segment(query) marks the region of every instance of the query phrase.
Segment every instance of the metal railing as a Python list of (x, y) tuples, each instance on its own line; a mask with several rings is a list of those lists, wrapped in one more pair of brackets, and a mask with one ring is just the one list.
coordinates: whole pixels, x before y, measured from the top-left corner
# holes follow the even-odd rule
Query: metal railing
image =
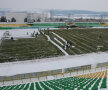
[(13, 85), (14, 83), (14, 81), (21, 80), (23, 83), (23, 80), (28, 79), (31, 83), (31, 79), (37, 78), (38, 81), (42, 81), (41, 78), (44, 77), (46, 81), (47, 80), (49, 79), (46, 77), (51, 76), (53, 76), (55, 80), (56, 79), (57, 79), (58, 76), (64, 77), (66, 74), (70, 74), (67, 76), (71, 76), (69, 77), (76, 75), (84, 74), (88, 73), (97, 72), (101, 71), (106, 70), (108, 69), (108, 62), (107, 62), (103, 64), (102, 63), (100, 64), (96, 64), (98, 65), (94, 68), (90, 67), (93, 65), (89, 65), (83, 66), (73, 67), (62, 69), (48, 71), (38, 72), (28, 73), (15, 75), (13, 76), (0, 76), (0, 83), (2, 83), (2, 85), (6, 85), (5, 81), (6, 82), (12, 82)]

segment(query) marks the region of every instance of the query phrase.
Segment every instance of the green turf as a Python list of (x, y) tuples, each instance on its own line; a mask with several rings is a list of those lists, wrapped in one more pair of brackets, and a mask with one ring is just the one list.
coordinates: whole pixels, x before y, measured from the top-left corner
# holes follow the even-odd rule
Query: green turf
[(1, 45), (0, 48), (0, 63), (5, 62), (17, 61), (28, 60), (36, 59), (41, 58), (53, 57), (63, 55), (63, 53), (55, 46), (46, 40), (45, 36), (43, 36), (42, 34), (40, 35), (36, 38), (21, 39), (15, 40), (4, 40)]
[[(98, 52), (103, 52), (108, 51), (108, 44), (107, 46), (108, 42), (108, 29), (74, 29), (70, 30), (55, 30), (51, 31), (54, 32), (65, 39), (67, 41), (72, 42), (72, 43), (75, 47), (76, 48), (71, 48), (66, 50), (70, 55), (79, 54), (87, 53)], [(101, 48), (97, 48), (98, 46), (102, 46)], [(100, 37), (101, 34), (101, 39)], [(63, 42), (62, 39), (61, 41)], [(56, 37), (55, 35), (54, 37)]]
[[(38, 36), (40, 37), (35, 38), (21, 39), (20, 39), (12, 41), (13, 40), (4, 40), (2, 43), (0, 47), (0, 63), (5, 62), (19, 61), (28, 60), (38, 59), (41, 58), (54, 57), (62, 55), (64, 55), (56, 46), (52, 45), (50, 41), (48, 41), (46, 37), (42, 34)], [(63, 38), (67, 41), (71, 42), (73, 46), (75, 46), (74, 48), (66, 49), (65, 51), (70, 55), (82, 54), (96, 52), (103, 52), (108, 51), (108, 29), (73, 29), (71, 30), (53, 30), (49, 31), (49, 34), (47, 30), (45, 30), (45, 34), (49, 35), (50, 36), (51, 39), (55, 42), (61, 47), (63, 48), (63, 46), (57, 42), (57, 41), (53, 39), (56, 38), (64, 44), (66, 43), (59, 38), (50, 32), (54, 32)], [(103, 47), (98, 48), (98, 46), (102, 46)], [(100, 37), (101, 34), (101, 39)]]

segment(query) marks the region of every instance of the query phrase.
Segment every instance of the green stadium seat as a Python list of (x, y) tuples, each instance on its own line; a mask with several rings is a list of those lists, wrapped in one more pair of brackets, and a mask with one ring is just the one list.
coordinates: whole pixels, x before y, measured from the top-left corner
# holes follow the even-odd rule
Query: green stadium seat
[(101, 84), (101, 88), (107, 88), (107, 79), (106, 77), (107, 73), (105, 72), (99, 72), (97, 73), (98, 72), (90, 74), (83, 75), (72, 77), (63, 78), (54, 80), (44, 81), (32, 83), (22, 84), (16, 85), (6, 86), (0, 87), (0, 90), (36, 90), (34, 89), (39, 90), (43, 90), (41, 89), (48, 90), (52, 90), (50, 89), (59, 90), (76, 90), (74, 89), (79, 90), (90, 90), (88, 89), (94, 90), (98, 90), (99, 87), (100, 89), (99, 85)]

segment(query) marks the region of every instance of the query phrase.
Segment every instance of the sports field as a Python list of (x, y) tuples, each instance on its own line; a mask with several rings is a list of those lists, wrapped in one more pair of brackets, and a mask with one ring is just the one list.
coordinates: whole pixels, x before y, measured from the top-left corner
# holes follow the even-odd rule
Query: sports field
[[(37, 31), (31, 30), (14, 30), (9, 30), (13, 39), (10, 38), (6, 39), (3, 38), (4, 31), (2, 31), (0, 44), (0, 53), (1, 73), (1, 77), (3, 73), (4, 75), (2, 76), (9, 75), (15, 75), (24, 73), (37, 72), (43, 71), (60, 69), (62, 70), (66, 68), (73, 67), (75, 64), (77, 68), (78, 66), (83, 65), (94, 64), (107, 62), (108, 40), (108, 30), (106, 29), (68, 29), (70, 30), (65, 29), (47, 30), (42, 29), (40, 30), (35, 30)], [(102, 71), (102, 68), (100, 68), (102, 72), (98, 72), (97, 73), (96, 68), (94, 73), (90, 73), (90, 71), (86, 74), (79, 75), (67, 77), (68, 76), (62, 78), (50, 80), (42, 81), (36, 81), (24, 83), (18, 83), (14, 84), (10, 83), (14, 80), (10, 81), (9, 85), (4, 82), (0, 82), (1, 85), (0, 90), (51, 90), (95, 90), (106, 89), (108, 85), (107, 84), (107, 71)], [(34, 62), (28, 61), (26, 65), (26, 60), (34, 60)], [(17, 61), (24, 61), (23, 63), (19, 62), (19, 65)], [(13, 63), (2, 63), (4, 62), (15, 62)], [(64, 56), (65, 57), (61, 57), (61, 61), (59, 55), (60, 56)], [(73, 55), (76, 57), (70, 56), (68, 55)], [(53, 57), (58, 57), (56, 58), (50, 59)], [(90, 56), (87, 54), (89, 52)], [(38, 35), (35, 34), (38, 32)], [(83, 54), (84, 55), (79, 55), (79, 54)], [(62, 60), (63, 60), (65, 61), (63, 63)], [(101, 53), (98, 53), (96, 52), (100, 52)], [(102, 53), (102, 52), (104, 52), (106, 53)], [(93, 66), (93, 67), (97, 68), (94, 66)], [(85, 56), (88, 55), (87, 57)], [(44, 58), (42, 59), (39, 58)], [(44, 60), (45, 62), (42, 61)], [(39, 62), (36, 61), (41, 61)]]
[[(13, 34), (14, 37), (18, 34), (19, 38), (15, 40), (13, 40), (7, 39), (2, 41), (0, 47), (0, 62), (6, 62), (17, 61), (30, 60), (42, 58), (55, 57), (64, 55), (64, 53), (56, 46), (51, 43), (51, 41), (52, 40), (53, 41), (58, 45), (66, 52), (70, 55), (82, 54), (86, 53), (99, 52), (103, 52), (108, 51), (108, 30), (106, 29), (74, 29), (70, 30), (42, 30), (40, 31), (45, 33), (43, 34), (39, 34), (38, 37), (31, 38), (26, 36), (26, 38), (22, 37), (20, 37), (20, 33), (14, 33)], [(70, 43), (73, 44), (68, 48), (64, 48), (64, 47), (68, 41)], [(48, 35), (51, 39), (51, 40), (48, 40), (48, 38), (44, 35)]]
[[(55, 42), (59, 44), (62, 48), (63, 47), (62, 45), (63, 44), (64, 46), (66, 43), (65, 41), (71, 42), (72, 44), (73, 45), (69, 48), (65, 49), (69, 54), (69, 55), (80, 54), (86, 53), (97, 52), (101, 52), (108, 51), (108, 44), (107, 46), (108, 42), (108, 30), (106, 29), (74, 29), (70, 30), (58, 30), (50, 31), (56, 33), (57, 35), (52, 34), (54, 33), (50, 33), (49, 36), (53, 39), (51, 40), (55, 40)], [(58, 41), (54, 39), (54, 38), (58, 39), (62, 44), (60, 44), (59, 42), (56, 42)], [(61, 39), (56, 36), (58, 35), (64, 39), (64, 40)], [(47, 34), (47, 31), (46, 32)]]
[[(45, 36), (41, 34), (39, 34), (36, 38), (30, 37), (25, 37), (27, 38), (21, 37), (20, 39), (17, 35), (18, 38), (15, 40), (5, 39), (7, 40), (2, 40), (0, 47), (0, 63), (7, 62), (17, 61), (30, 60), (42, 58), (55, 57), (60, 55), (64, 55), (63, 54), (57, 47), (53, 45), (48, 41), (47, 40)], [(20, 33), (19, 36), (21, 36)]]

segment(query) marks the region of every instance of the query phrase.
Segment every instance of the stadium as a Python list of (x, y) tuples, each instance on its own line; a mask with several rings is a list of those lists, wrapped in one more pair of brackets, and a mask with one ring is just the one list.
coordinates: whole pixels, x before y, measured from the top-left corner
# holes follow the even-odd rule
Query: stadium
[(22, 24), (8, 23), (4, 23), (0, 24), (0, 90), (107, 90), (108, 88), (108, 82), (107, 78), (108, 76), (107, 72), (108, 66), (108, 23), (92, 22), (74, 22), (70, 23), (62, 22), (39, 22), (35, 23)]

